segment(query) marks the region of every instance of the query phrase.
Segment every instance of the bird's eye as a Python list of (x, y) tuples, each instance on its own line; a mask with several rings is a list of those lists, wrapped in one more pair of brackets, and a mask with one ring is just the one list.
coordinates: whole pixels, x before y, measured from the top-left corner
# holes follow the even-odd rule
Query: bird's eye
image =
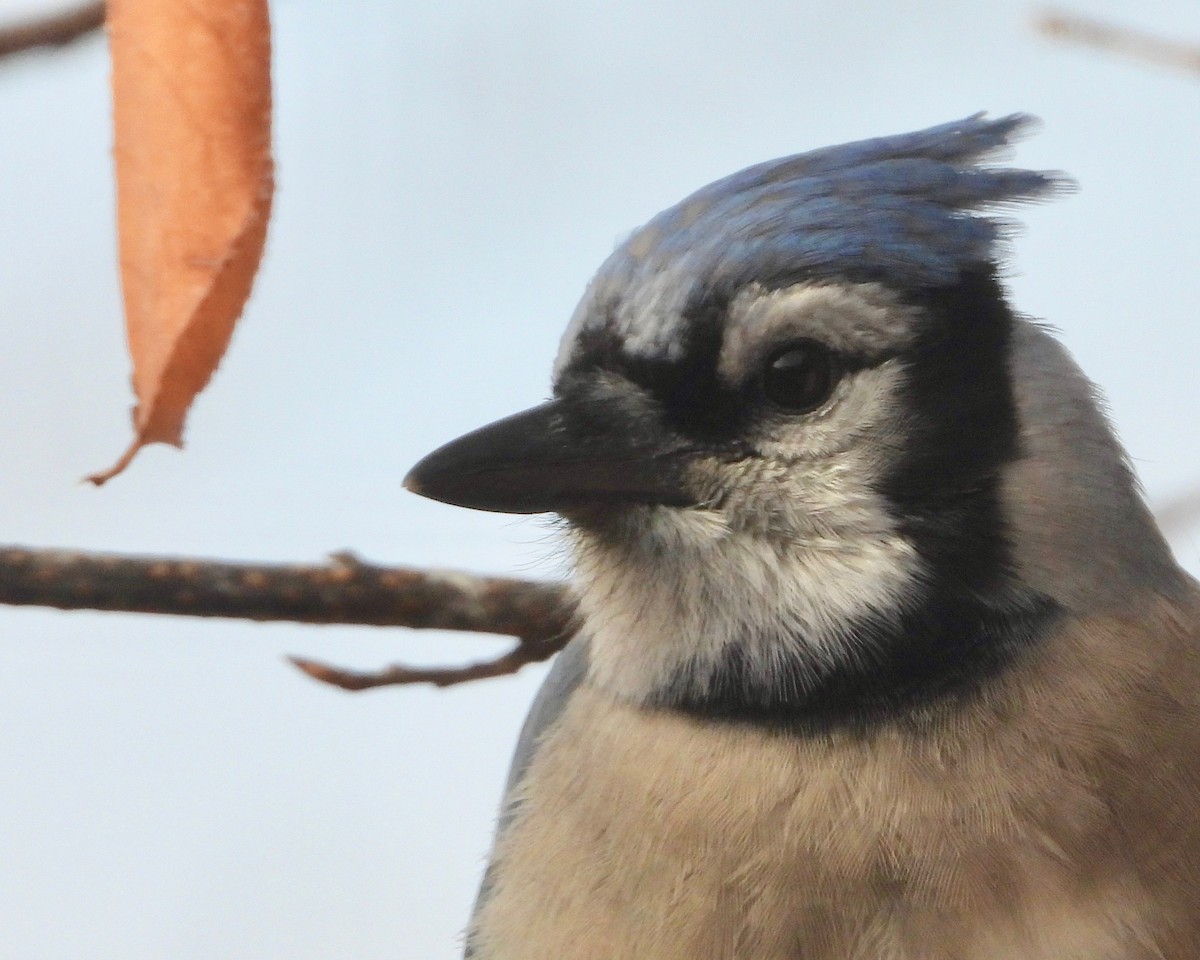
[(776, 406), (790, 413), (805, 413), (817, 409), (829, 398), (842, 374), (842, 366), (834, 353), (823, 345), (814, 341), (802, 341), (789, 344), (772, 355), (761, 372), (760, 388), (766, 399)]

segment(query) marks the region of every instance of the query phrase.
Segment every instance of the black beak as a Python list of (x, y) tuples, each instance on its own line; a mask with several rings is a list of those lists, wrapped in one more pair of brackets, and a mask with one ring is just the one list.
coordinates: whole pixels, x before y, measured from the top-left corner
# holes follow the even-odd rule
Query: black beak
[(620, 402), (606, 400), (555, 400), (483, 427), (445, 445), (422, 459), (405, 477), (404, 486), (412, 492), (453, 505), (505, 513), (557, 512), (614, 502), (667, 504), (681, 506), (696, 502), (684, 486), (684, 468), (696, 451), (678, 439), (624, 411)]

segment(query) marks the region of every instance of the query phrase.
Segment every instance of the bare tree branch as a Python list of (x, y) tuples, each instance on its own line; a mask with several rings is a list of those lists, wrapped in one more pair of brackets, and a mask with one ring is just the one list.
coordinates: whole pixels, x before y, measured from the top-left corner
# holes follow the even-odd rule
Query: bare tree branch
[(348, 554), (335, 554), (327, 566), (252, 565), (203, 560), (90, 554), (0, 546), (0, 604), (311, 623), (389, 626), (498, 634), (519, 638), (518, 646), (497, 660), (455, 668), (426, 670), (392, 667), (378, 674), (356, 674), (301, 659), (294, 662), (310, 676), (349, 689), (404, 683), (429, 682), (440, 686), (511, 673), (525, 664), (547, 659), (563, 647), (574, 631), (574, 603), (566, 586), (448, 571), (427, 571), (370, 565)]
[(55, 48), (67, 45), (103, 27), (105, 19), (105, 2), (90, 2), (75, 8), (48, 16), (0, 27), (0, 58), (40, 48)]
[(377, 566), (363, 562), (349, 554), (335, 554), (328, 565), (262, 565), (161, 557), (134, 557), (0, 546), (0, 603), (53, 607), (324, 624), (353, 624), (483, 632), (537, 639), (562, 632), (568, 619), (564, 612), (566, 589), (561, 585), (473, 575), (454, 571), (428, 571)]
[(1054, 9), (1047, 9), (1035, 19), (1036, 30), (1047, 36), (1100, 49), (1153, 64), (1200, 73), (1200, 45), (1179, 43), (1126, 27), (1108, 23)]

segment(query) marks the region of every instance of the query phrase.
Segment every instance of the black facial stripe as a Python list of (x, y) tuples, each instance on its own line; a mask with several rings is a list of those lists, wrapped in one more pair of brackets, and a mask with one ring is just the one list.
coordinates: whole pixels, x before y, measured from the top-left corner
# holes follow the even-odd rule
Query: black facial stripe
[(967, 274), (956, 286), (928, 293), (918, 301), (928, 321), (912, 350), (906, 352), (907, 372), (900, 401), (911, 414), (900, 460), (878, 486), (900, 530), (914, 545), (939, 584), (952, 585), (960, 592), (984, 596), (999, 588), (1011, 573), (999, 488), (1001, 471), (1018, 453), (1018, 423), (1009, 370), (1009, 348), (1013, 319), (991, 269)]
[[(687, 307), (681, 327), (686, 333), (676, 360), (631, 355), (626, 352), (612, 322), (588, 328), (579, 335), (570, 361), (560, 374), (555, 394), (569, 393), (574, 384), (585, 384), (592, 373), (601, 370), (618, 374), (648, 392), (660, 406), (664, 424), (680, 436), (718, 451), (744, 447), (744, 440), (755, 432), (755, 423), (762, 417), (773, 419), (786, 415), (760, 397), (755, 377), (738, 389), (729, 389), (717, 375), (729, 300), (710, 292)], [(870, 356), (838, 352), (838, 365), (842, 375), (850, 375), (881, 364), (897, 355), (891, 352)], [(781, 341), (776, 347), (783, 348), (788, 341)]]
[(1016, 415), (1007, 362), (1013, 319), (991, 270), (969, 273), (954, 287), (931, 291), (914, 300), (926, 317), (917, 340), (905, 353), (909, 373), (905, 385), (905, 404), (917, 415), (906, 445), (906, 457), (890, 479), (890, 491), (905, 501), (920, 499), (930, 473), (936, 476), (942, 489), (973, 485), (976, 478), (990, 476), (1014, 455), (1016, 446)]
[(686, 340), (680, 344), (678, 359), (670, 360), (627, 353), (612, 321), (583, 330), (573, 348), (571, 360), (558, 376), (555, 393), (561, 395), (585, 384), (595, 372), (602, 371), (618, 374), (649, 393), (659, 405), (665, 426), (679, 435), (719, 450), (734, 444), (745, 436), (747, 421), (741, 395), (724, 387), (716, 376), (727, 300), (711, 297), (699, 300), (687, 310), (681, 328), (686, 330)]
[(722, 299), (704, 299), (688, 309), (684, 326), (688, 332), (680, 361), (648, 368), (640, 381), (655, 395), (662, 405), (667, 423), (685, 437), (720, 448), (734, 444), (745, 437), (748, 423), (742, 397), (722, 384), (717, 375), (727, 302)]

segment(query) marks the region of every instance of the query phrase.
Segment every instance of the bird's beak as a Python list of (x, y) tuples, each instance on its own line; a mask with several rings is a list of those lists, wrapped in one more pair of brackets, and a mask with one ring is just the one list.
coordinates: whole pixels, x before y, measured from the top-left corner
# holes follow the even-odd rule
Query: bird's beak
[(619, 403), (605, 400), (569, 401), (560, 398), (473, 431), (435, 450), (414, 466), (403, 482), (408, 490), (439, 501), (475, 509), (509, 513), (557, 512), (615, 502), (689, 505), (696, 501), (686, 491), (682, 474), (694, 451), (665, 432), (623, 412)]

